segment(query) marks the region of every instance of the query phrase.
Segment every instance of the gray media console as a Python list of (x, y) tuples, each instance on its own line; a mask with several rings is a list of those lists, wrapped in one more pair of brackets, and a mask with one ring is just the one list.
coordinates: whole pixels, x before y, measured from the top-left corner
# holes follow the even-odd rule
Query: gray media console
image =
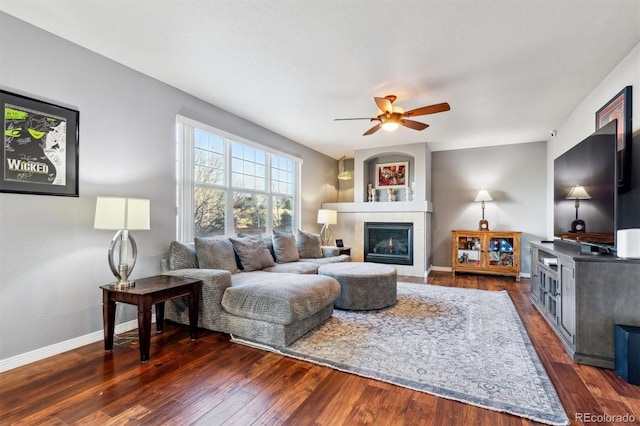
[(619, 258), (611, 254), (597, 254), (583, 253), (579, 244), (557, 239), (554, 243), (531, 242), (531, 300), (562, 341), (573, 362), (614, 369), (615, 359), (615, 325), (640, 326), (640, 260), (628, 260)]

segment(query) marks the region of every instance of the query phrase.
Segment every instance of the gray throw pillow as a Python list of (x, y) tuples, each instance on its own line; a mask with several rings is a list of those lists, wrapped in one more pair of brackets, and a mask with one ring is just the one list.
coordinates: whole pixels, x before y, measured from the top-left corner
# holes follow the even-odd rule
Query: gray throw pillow
[(296, 240), (298, 252), (301, 259), (318, 258), (323, 258), (323, 253), (321, 247), (321, 240), (319, 235), (303, 231), (299, 229), (296, 232)]
[(237, 267), (234, 250), (231, 241), (227, 238), (196, 238), (194, 239), (199, 268), (208, 269), (218, 269), (230, 271), (232, 273), (237, 273)]
[(263, 240), (267, 247), (274, 261), (276, 260), (276, 259), (273, 247), (273, 243), (272, 234), (255, 234), (239, 233), (238, 232), (237, 237), (242, 238), (250, 236), (258, 235), (262, 235)]
[(275, 262), (276, 258), (273, 246), (273, 239), (272, 234), (262, 234), (263, 239), (268, 249), (274, 260)]
[(194, 269), (199, 267), (194, 244), (192, 243), (183, 243), (176, 241), (172, 241), (170, 245), (169, 254), (169, 270), (186, 269)]
[(238, 238), (229, 238), (237, 255), (240, 259), (244, 272), (259, 270), (275, 265), (274, 260), (266, 245), (262, 236), (260, 235), (255, 235)]
[(277, 263), (286, 263), (296, 261), (300, 259), (296, 243), (295, 236), (291, 233), (274, 230), (272, 235), (274, 253), (276, 258)]

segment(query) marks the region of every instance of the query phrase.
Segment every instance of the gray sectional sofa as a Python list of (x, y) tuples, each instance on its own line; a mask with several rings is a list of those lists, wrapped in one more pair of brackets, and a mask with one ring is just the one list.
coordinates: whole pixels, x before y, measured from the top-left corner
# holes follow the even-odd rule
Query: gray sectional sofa
[[(286, 346), (331, 317), (334, 301), (340, 294), (340, 285), (334, 278), (316, 274), (322, 264), (350, 261), (350, 256), (335, 254), (332, 249), (322, 249), (318, 235), (298, 230), (295, 234), (274, 231), (273, 235), (240, 235), (236, 238), (196, 238), (194, 243), (171, 242), (166, 275), (182, 276), (203, 280), (199, 317), (199, 327), (226, 333), (256, 342), (274, 346)], [(165, 318), (184, 324), (189, 324), (188, 305), (185, 299), (175, 299), (165, 303)]]

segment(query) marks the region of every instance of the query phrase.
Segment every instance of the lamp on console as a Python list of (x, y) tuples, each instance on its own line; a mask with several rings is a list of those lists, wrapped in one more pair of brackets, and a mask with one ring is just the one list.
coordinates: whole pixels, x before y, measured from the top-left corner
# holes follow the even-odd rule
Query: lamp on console
[(491, 201), (493, 200), (487, 190), (482, 189), (479, 192), (474, 201), (476, 202), (481, 201), (482, 217), (479, 223), (479, 230), (489, 230), (489, 226), (487, 221), (484, 216), (485, 205), (485, 201)]
[[(127, 280), (136, 264), (137, 254), (137, 245), (130, 230), (150, 230), (150, 201), (145, 199), (107, 197), (97, 197), (95, 214), (94, 229), (107, 230), (118, 230), (110, 243), (108, 255), (109, 266), (117, 281), (114, 285), (118, 288), (127, 288), (135, 286), (135, 282)], [(118, 265), (116, 268), (115, 257), (115, 251), (118, 245)], [(131, 246), (131, 257), (127, 256), (129, 245)]]
[(579, 204), (579, 200), (590, 199), (592, 198), (586, 191), (583, 186), (575, 185), (570, 191), (566, 199), (575, 199), (575, 206), (576, 212), (575, 219), (571, 223), (571, 228), (570, 232), (575, 233), (582, 233), (586, 232), (586, 225), (584, 221), (578, 217)]
[(333, 241), (332, 233), (330, 225), (337, 224), (337, 211), (328, 209), (318, 209), (317, 224), (323, 224), (320, 234), (322, 246), (331, 246)]

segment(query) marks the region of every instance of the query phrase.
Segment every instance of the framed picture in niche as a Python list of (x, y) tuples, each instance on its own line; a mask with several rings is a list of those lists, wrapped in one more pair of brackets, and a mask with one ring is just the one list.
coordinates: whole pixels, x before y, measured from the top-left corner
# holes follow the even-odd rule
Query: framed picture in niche
[(343, 248), (344, 246), (343, 240), (341, 239), (336, 239), (335, 241), (336, 247)]
[(617, 120), (617, 156), (616, 160), (618, 188), (621, 192), (628, 190), (630, 185), (631, 158), (632, 134), (631, 136), (632, 98), (632, 86), (627, 86), (596, 112), (596, 131), (613, 120)]
[(407, 183), (409, 168), (408, 162), (398, 162), (394, 163), (376, 164), (376, 188), (402, 188), (407, 186)]
[(1, 156), (2, 166), (0, 173), (0, 192), (78, 197), (78, 154), (79, 132), (79, 111), (6, 91), (0, 89), (0, 104), (3, 110), (3, 123), (4, 143)]

